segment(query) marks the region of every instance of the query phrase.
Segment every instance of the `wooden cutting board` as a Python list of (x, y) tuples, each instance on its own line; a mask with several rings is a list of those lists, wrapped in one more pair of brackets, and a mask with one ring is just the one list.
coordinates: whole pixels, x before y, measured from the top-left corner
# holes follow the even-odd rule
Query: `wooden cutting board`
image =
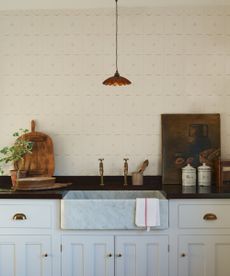
[(71, 183), (54, 183), (52, 184), (48, 184), (44, 187), (45, 186), (35, 187), (16, 187), (15, 190), (18, 191), (31, 191), (46, 190), (59, 189), (67, 187), (73, 184)]
[(33, 119), (31, 122), (31, 132), (25, 134), (18, 138), (19, 139), (23, 137), (25, 139), (33, 142), (34, 144), (33, 145), (32, 154), (26, 154), (24, 158), (24, 162), (20, 161), (18, 161), (15, 165), (19, 167), (23, 169), (28, 171), (28, 176), (53, 176), (54, 172), (55, 165), (54, 164), (54, 155), (53, 144), (52, 140), (48, 135), (41, 132), (39, 132), (35, 131), (35, 122)]

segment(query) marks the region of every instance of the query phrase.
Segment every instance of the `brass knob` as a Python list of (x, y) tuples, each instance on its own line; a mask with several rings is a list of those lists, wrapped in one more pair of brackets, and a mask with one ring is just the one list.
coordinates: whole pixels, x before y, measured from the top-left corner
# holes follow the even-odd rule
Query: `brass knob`
[(122, 254), (120, 253), (115, 256), (119, 257), (122, 257)]
[(182, 252), (181, 257), (186, 257), (186, 255), (187, 254), (183, 253)]
[(111, 253), (110, 253), (106, 256), (110, 258), (114, 255)]
[(25, 214), (21, 213), (17, 213), (13, 216), (13, 220), (26, 220), (27, 218)]
[(211, 213), (208, 213), (204, 215), (203, 218), (203, 219), (208, 221), (213, 220), (217, 220), (217, 216), (215, 214)]

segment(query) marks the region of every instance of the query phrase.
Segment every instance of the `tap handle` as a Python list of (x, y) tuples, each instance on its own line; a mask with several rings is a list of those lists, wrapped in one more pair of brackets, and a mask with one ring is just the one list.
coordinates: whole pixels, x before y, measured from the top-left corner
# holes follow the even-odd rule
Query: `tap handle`
[(97, 159), (101, 162), (99, 162), (99, 169), (100, 175), (103, 175), (104, 172), (103, 163), (104, 158)]
[(124, 160), (126, 164), (129, 159), (130, 158), (124, 158), (123, 160)]
[(127, 158), (122, 159), (125, 161), (124, 164), (124, 169), (126, 172), (127, 174), (128, 172), (128, 162), (126, 162), (130, 159)]

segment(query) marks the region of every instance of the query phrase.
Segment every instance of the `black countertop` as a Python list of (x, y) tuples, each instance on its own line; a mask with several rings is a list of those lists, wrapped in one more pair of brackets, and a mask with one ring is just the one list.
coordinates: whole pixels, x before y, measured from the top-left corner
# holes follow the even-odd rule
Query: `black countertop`
[(168, 199), (194, 199), (199, 198), (203, 199), (208, 198), (230, 198), (230, 184), (227, 184), (222, 187), (218, 188), (213, 185), (209, 188), (205, 187), (197, 188), (199, 187), (182, 187), (182, 185), (161, 185), (161, 176), (144, 176), (144, 186), (135, 186), (131, 185), (131, 177), (128, 178), (128, 185), (126, 186), (123, 185), (123, 176), (107, 176), (104, 178), (105, 186), (99, 186), (100, 178), (97, 176), (58, 176), (56, 181), (64, 183), (66, 182), (70, 182), (74, 183), (70, 186), (65, 188), (52, 190), (32, 191), (13, 191), (11, 188), (11, 182), (9, 177), (4, 176), (0, 176), (0, 199), (8, 198), (9, 199), (62, 199), (68, 190), (160, 190), (164, 191)]
[(182, 187), (182, 185), (164, 185), (163, 184), (162, 189), (166, 194), (168, 199), (203, 199), (208, 198), (212, 199), (225, 198), (230, 198), (230, 184), (218, 188), (213, 185), (214, 186), (208, 187)]
[(62, 199), (66, 191), (58, 190), (40, 191), (14, 191), (10, 189), (0, 189), (0, 199)]

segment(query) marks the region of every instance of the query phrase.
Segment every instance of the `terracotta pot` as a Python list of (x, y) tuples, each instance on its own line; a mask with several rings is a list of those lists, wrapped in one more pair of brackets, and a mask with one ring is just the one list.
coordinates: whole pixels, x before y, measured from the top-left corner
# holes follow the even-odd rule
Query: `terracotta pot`
[(16, 170), (10, 170), (12, 185), (13, 189), (15, 189), (17, 184), (17, 175), (18, 171)]
[(27, 171), (25, 170), (10, 170), (12, 185), (13, 189), (16, 189), (17, 183), (17, 179), (20, 178), (25, 178), (27, 175)]
[(27, 170), (18, 170), (17, 173), (17, 178), (23, 178), (27, 177)]

